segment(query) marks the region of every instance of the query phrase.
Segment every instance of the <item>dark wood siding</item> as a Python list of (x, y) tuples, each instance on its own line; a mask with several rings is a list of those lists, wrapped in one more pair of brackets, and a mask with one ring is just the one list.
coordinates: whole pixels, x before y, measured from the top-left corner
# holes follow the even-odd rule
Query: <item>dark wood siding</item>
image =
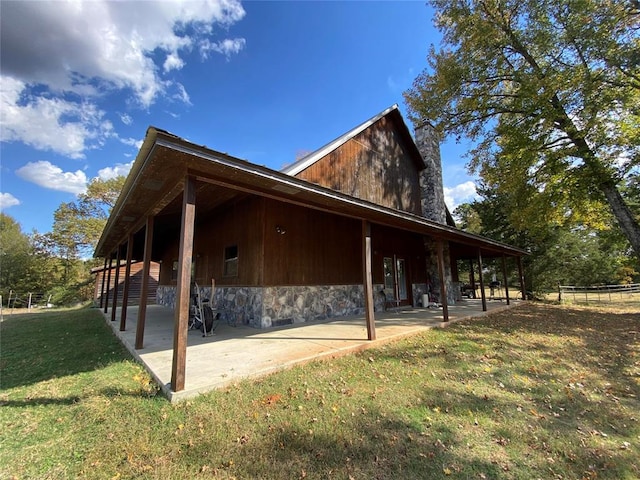
[(397, 256), (405, 259), (408, 271), (407, 272), (410, 283), (424, 283), (426, 280), (426, 270), (425, 249), (422, 237), (413, 233), (396, 230), (374, 225), (372, 228), (372, 238), (373, 260), (372, 270), (374, 283), (384, 283), (383, 264), (383, 258)]
[(353, 284), (362, 283), (361, 223), (359, 221), (272, 200), (265, 200), (265, 266), (264, 275), (265, 285), (312, 285)]
[(421, 215), (420, 199), (419, 172), (417, 160), (410, 155), (392, 120), (384, 117), (371, 126), (297, 175), (297, 177), (377, 204)]
[[(207, 215), (206, 219), (196, 218), (194, 245), (195, 281), (204, 286), (210, 285), (213, 278), (219, 286), (257, 286), (263, 283), (263, 254), (262, 250), (264, 199), (257, 197), (246, 197), (236, 202), (225, 205)], [(164, 251), (162, 256), (163, 260), (160, 281), (161, 285), (175, 285), (176, 281), (172, 276), (172, 265), (178, 258), (179, 242), (177, 238)], [(238, 247), (238, 274), (234, 276), (224, 276), (224, 255), (225, 247), (234, 245)]]

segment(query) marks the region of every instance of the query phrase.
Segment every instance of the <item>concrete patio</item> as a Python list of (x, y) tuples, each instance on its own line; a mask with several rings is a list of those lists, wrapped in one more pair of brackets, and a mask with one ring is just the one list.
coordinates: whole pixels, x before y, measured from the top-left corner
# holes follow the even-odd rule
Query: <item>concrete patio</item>
[[(120, 319), (120, 307), (116, 312), (116, 321), (111, 322), (110, 309), (104, 317), (125, 346), (145, 367), (159, 384), (164, 394), (173, 402), (181, 400), (249, 378), (258, 377), (298, 364), (317, 359), (330, 358), (378, 346), (384, 343), (436, 327), (442, 327), (460, 320), (484, 315), (508, 307), (504, 301), (487, 301), (488, 312), (483, 312), (480, 300), (466, 299), (454, 306), (449, 306), (449, 323), (442, 323), (442, 308), (415, 308), (375, 313), (375, 321), (377, 340), (368, 342), (364, 316), (343, 317), (322, 321), (261, 330), (246, 326), (230, 326), (221, 321), (212, 336), (203, 337), (201, 331), (189, 330), (188, 337), (185, 389), (179, 392), (172, 392), (170, 387), (173, 351), (173, 310), (159, 305), (148, 305), (145, 325), (144, 346), (139, 350), (134, 349), (138, 307), (130, 305), (127, 311), (127, 323), (125, 332), (119, 331)], [(517, 300), (511, 300), (511, 307), (522, 302)]]

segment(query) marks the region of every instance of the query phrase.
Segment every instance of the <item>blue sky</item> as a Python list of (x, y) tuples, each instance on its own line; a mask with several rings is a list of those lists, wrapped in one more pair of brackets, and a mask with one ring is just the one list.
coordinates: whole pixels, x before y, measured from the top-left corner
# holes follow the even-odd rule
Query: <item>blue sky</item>
[[(410, 129), (402, 94), (425, 67), (428, 47), (441, 39), (431, 23), (432, 12), (424, 2), (238, 2), (231, 0), (200, 2), (16, 2), (3, 0), (0, 5), (1, 77), (0, 208), (19, 222), (24, 232), (51, 230), (54, 210), (63, 202), (73, 201), (91, 179), (127, 173), (150, 124), (189, 140), (277, 170), (294, 161), (300, 153), (314, 150), (397, 102)], [(464, 155), (470, 145), (446, 141), (442, 145), (443, 175), (449, 209), (474, 196), (473, 180), (466, 171)]]

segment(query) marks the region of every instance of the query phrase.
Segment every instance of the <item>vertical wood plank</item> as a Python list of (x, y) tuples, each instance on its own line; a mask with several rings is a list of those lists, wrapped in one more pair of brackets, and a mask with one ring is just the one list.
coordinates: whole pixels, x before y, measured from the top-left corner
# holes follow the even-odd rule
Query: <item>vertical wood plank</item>
[(107, 274), (106, 291), (104, 307), (104, 313), (106, 314), (108, 311), (110, 292), (111, 280), (112, 255), (112, 252), (111, 251), (108, 255), (108, 269)]
[(184, 390), (185, 381), (187, 338), (192, 262), (195, 215), (195, 178), (187, 175), (184, 182), (181, 228), (178, 267), (176, 306), (174, 317), (174, 337), (171, 385), (174, 392)]
[(504, 254), (502, 256), (502, 267), (503, 277), (505, 292), (506, 301), (507, 305), (510, 305), (510, 301), (508, 285), (507, 269), (506, 264), (506, 258)]
[(128, 305), (130, 284), (131, 270), (132, 255), (133, 247), (133, 236), (131, 233), (128, 235), (127, 244), (126, 261), (124, 287), (123, 290), (122, 306), (119, 331), (126, 331), (126, 322)]
[(150, 269), (153, 241), (154, 217), (149, 215), (146, 222), (145, 237), (143, 260), (142, 280), (140, 292), (140, 298), (138, 310), (138, 316), (136, 328), (136, 333), (135, 348), (139, 349), (143, 348), (145, 326), (149, 283)]
[(482, 303), (482, 310), (487, 312), (487, 306), (485, 290), (484, 286), (483, 273), (482, 274), (483, 267), (481, 251), (482, 250), (478, 249), (478, 260), (479, 278), (481, 295)]
[(446, 323), (449, 319), (448, 308), (448, 296), (447, 292), (445, 275), (444, 256), (444, 249), (443, 242), (440, 238), (437, 241), (437, 253), (438, 269), (440, 280), (440, 301), (442, 305), (443, 311), (443, 319)]
[(116, 320), (116, 315), (118, 296), (118, 289), (121, 258), (121, 249), (119, 244), (116, 250), (116, 267), (114, 279), (114, 287), (112, 304), (111, 317), (112, 322)]
[(376, 340), (375, 320), (373, 296), (372, 273), (372, 260), (371, 237), (371, 224), (364, 219), (362, 222), (362, 245), (363, 281), (365, 301), (365, 312), (368, 340)]
[(475, 299), (476, 297), (476, 285), (474, 272), (474, 268), (473, 259), (469, 259), (470, 273), (470, 280), (472, 291), (472, 298)]
[(101, 283), (100, 296), (100, 301), (99, 308), (103, 308), (104, 304), (104, 298), (105, 292), (104, 292), (106, 276), (106, 271), (107, 267), (108, 257), (105, 257), (104, 262), (104, 266), (103, 266)]

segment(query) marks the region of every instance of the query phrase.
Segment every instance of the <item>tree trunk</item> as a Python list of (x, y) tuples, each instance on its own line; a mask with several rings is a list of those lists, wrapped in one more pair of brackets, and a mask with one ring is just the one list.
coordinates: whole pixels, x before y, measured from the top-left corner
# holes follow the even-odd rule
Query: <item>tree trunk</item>
[(640, 259), (640, 226), (634, 216), (633, 213), (625, 202), (620, 193), (613, 182), (602, 182), (599, 186), (606, 199), (609, 206), (622, 231), (630, 243), (638, 258)]

